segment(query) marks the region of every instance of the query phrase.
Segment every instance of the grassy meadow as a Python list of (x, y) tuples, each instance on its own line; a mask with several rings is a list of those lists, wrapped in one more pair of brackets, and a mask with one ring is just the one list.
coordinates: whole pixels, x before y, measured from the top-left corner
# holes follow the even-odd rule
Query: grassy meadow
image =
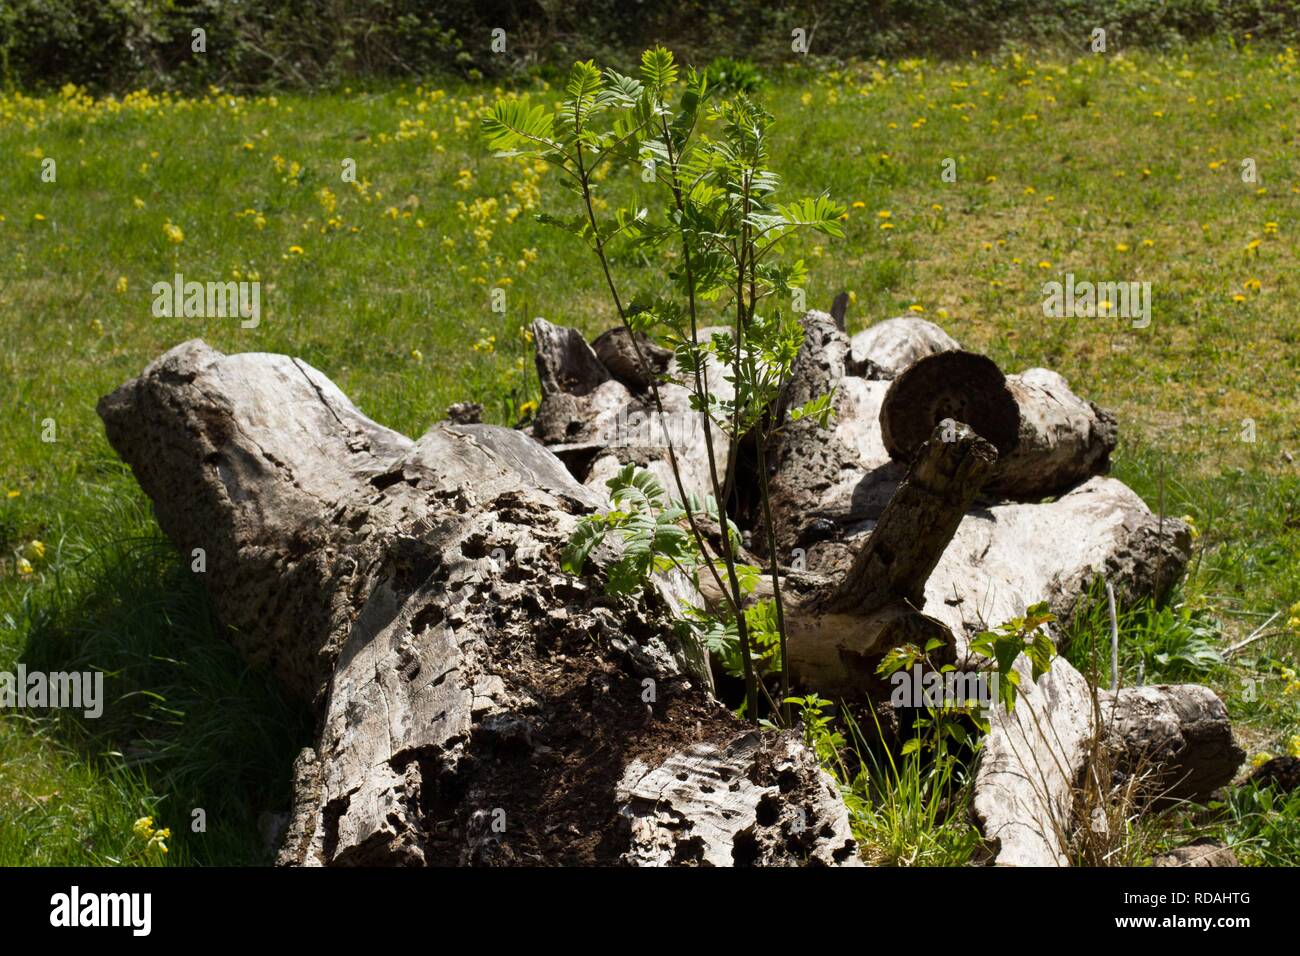
[[(287, 810), (290, 760), (311, 737), (310, 717), (229, 651), (196, 580), (155, 528), (146, 499), (106, 443), (94, 403), (166, 349), (196, 336), (225, 351), (291, 352), (325, 372), (373, 419), (417, 435), (457, 400), (483, 401), (488, 420), (514, 424), (538, 394), (525, 329), (535, 315), (597, 333), (615, 322), (601, 275), (573, 238), (533, 221), (537, 212), (571, 215), (573, 198), (540, 163), (491, 157), (479, 141), (478, 114), (500, 92), (487, 86), (415, 85), (250, 98), (212, 90), (194, 99), (140, 92), (99, 100), (73, 87), (51, 96), (0, 95), (0, 668), (103, 669), (108, 703), (100, 720), (9, 711), (0, 714), (0, 864), (266, 863), (265, 813)], [(1114, 472), (1165, 513), (1190, 517), (1198, 533), (1191, 573), (1169, 609), (1126, 608), (1122, 636), (1124, 681), (1199, 680), (1217, 687), (1251, 756), (1300, 752), (1300, 241), (1300, 65), (1295, 51), (1213, 43), (1183, 52), (862, 63), (838, 70), (770, 69), (760, 97), (777, 119), (773, 163), (795, 196), (825, 192), (849, 207), (843, 240), (808, 239), (798, 251), (809, 267), (808, 306), (827, 308), (836, 291), (850, 290), (850, 331), (897, 314), (921, 314), (1012, 372), (1040, 364), (1061, 372), (1079, 394), (1118, 411), (1121, 441)], [(1222, 805), (1155, 817), (1118, 862), (1142, 862), (1149, 849), (1208, 833), (1231, 841), (1247, 863), (1300, 863), (1300, 800), (1244, 789)], [(1042, 285), (1070, 273), (1078, 280), (1151, 282), (1151, 325), (1139, 330), (1122, 318), (1044, 318)], [(179, 273), (189, 280), (261, 281), (261, 321), (154, 317), (152, 285)], [(968, 832), (936, 841), (904, 807), (889, 818), (867, 806), (857, 823), (873, 860), (947, 863)], [(644, 186), (636, 169), (613, 170), (602, 184), (610, 210)], [(1099, 616), (1075, 624), (1071, 654), (1083, 662), (1107, 625)], [(630, 255), (614, 261), (626, 286), (654, 287), (661, 279)], [(172, 832), (165, 854), (132, 826), (145, 815)], [(547, 104), (560, 96), (540, 80), (510, 92)], [(1226, 649), (1268, 624), (1258, 639), (1229, 655)], [(492, 289), (505, 289), (505, 313), (492, 311)], [(206, 833), (191, 832), (196, 808), (204, 811)]]

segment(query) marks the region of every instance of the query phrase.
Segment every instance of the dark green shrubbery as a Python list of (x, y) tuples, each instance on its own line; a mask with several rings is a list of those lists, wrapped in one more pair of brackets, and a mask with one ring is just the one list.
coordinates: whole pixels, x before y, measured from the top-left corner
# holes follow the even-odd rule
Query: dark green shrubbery
[[(99, 88), (204, 86), (315, 86), (360, 76), (418, 76), (442, 73), (502, 76), (593, 56), (626, 66), (644, 46), (661, 41), (695, 62), (740, 55), (762, 64), (799, 59), (791, 49), (791, 30), (805, 29), (812, 55), (836, 58), (926, 54), (949, 57), (1025, 41), (1084, 51), (1094, 27), (1106, 28), (1108, 47), (1162, 46), (1216, 33), (1294, 43), (1300, 35), (1300, 0), (827, 0), (797, 7), (744, 0), (576, 0), (562, 5), (533, 0), (224, 0), (7, 0), (0, 4), (0, 74), (8, 85), (30, 88), (76, 82)], [(191, 30), (206, 30), (207, 53), (191, 52)], [(492, 51), (492, 30), (506, 30), (506, 51)]]

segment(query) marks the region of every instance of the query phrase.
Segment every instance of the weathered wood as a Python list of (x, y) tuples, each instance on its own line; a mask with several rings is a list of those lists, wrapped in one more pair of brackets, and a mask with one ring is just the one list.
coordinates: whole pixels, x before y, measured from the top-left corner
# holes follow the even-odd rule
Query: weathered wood
[[(542, 397), (533, 428), (534, 436), (560, 458), (578, 480), (604, 494), (607, 481), (629, 462), (651, 471), (678, 498), (677, 487), (670, 462), (669, 441), (676, 454), (685, 493), (702, 501), (713, 493), (704, 437), (706, 427), (711, 429), (717, 452), (725, 461), (726, 447), (724, 433), (702, 413), (691, 408), (691, 391), (670, 380), (658, 385), (662, 414), (648, 391), (635, 392), (601, 365), (601, 377), (590, 373), (586, 356), (600, 364), (577, 330), (561, 328), (537, 318), (533, 327), (537, 346), (537, 367), (554, 367), (556, 354), (588, 371), (580, 375), (556, 373), (542, 376)], [(621, 348), (619, 336), (610, 333), (604, 350), (611, 355)], [(722, 384), (721, 373), (709, 368), (709, 380), (716, 388)], [(631, 374), (627, 362), (613, 358), (623, 378)], [(621, 342), (630, 349), (630, 342), (624, 334)]]
[[(490, 426), (435, 426), (415, 443), (368, 420), (319, 372), (285, 355), (223, 355), (194, 340), (172, 350), (99, 404), (110, 439), (151, 497), (162, 528), (184, 552), (202, 547), (207, 555), (206, 588), (242, 654), (269, 664), (285, 686), (314, 703), (320, 715), (318, 740), (294, 765), (294, 805), (279, 860), (285, 865), (718, 862), (731, 846), (733, 862), (851, 862), (856, 858), (843, 806), (797, 735), (764, 734), (757, 740), (692, 677), (690, 655), (676, 637), (668, 603), (655, 591), (638, 600), (607, 597), (598, 578), (609, 550), (593, 555), (598, 579), (577, 580), (559, 570), (558, 556), (580, 518), (601, 500), (524, 435)], [(646, 775), (670, 766), (685, 776), (671, 803), (676, 827), (646, 820)], [(724, 771), (741, 794), (726, 808), (754, 812), (753, 824), (730, 829), (718, 823), (719, 799), (710, 792)], [(697, 759), (703, 751), (727, 756), (720, 764)], [(809, 830), (793, 832), (802, 812)]]
[[(980, 502), (969, 508), (927, 583), (921, 609), (953, 629), (962, 647), (969, 635), (1023, 613), (1028, 604), (1047, 599), (1058, 616), (1070, 616), (1098, 577), (1108, 575), (1125, 598), (1164, 597), (1180, 577), (1190, 555), (1191, 536), (1181, 520), (1155, 517), (1136, 494), (1116, 480), (1095, 476), (1048, 503)], [(835, 388), (837, 413), (833, 432), (804, 421), (788, 428), (779, 446), (772, 483), (780, 565), (800, 568), (835, 581), (843, 578), (895, 492), (906, 470), (898, 461), (882, 462), (873, 449), (884, 447), (880, 418), (871, 414), (871, 395), (859, 401), (863, 386), (893, 390), (899, 383), (867, 382), (843, 371), (843, 337), (830, 318), (814, 311), (806, 319), (805, 352), (796, 364), (790, 405)], [(990, 361), (975, 355), (964, 363), (993, 382), (1001, 375)], [(1000, 459), (983, 491), (988, 494), (1002, 467)], [(902, 331), (909, 326), (901, 321), (892, 327)]]
[[(849, 351), (849, 340), (833, 315), (812, 310), (803, 317), (804, 341), (778, 405), (777, 418), (780, 428), (769, 456), (771, 465), (770, 494), (775, 524), (779, 562), (791, 563), (796, 549), (805, 550), (824, 535), (835, 520), (825, 511), (853, 497), (849, 486), (860, 481), (865, 456), (876, 456), (881, 466), (889, 459), (873, 447), (878, 430), (871, 413), (883, 398), (884, 387), (862, 380), (846, 379), (846, 363)], [(831, 429), (823, 429), (812, 419), (788, 421), (789, 410), (835, 391), (835, 415)], [(765, 529), (760, 528), (759, 540), (765, 540)]]
[[(634, 392), (641, 392), (649, 388), (652, 381), (662, 378), (667, 371), (673, 357), (672, 352), (655, 344), (643, 333), (637, 333), (635, 348), (632, 338), (624, 327), (619, 326), (602, 333), (591, 344), (592, 350), (612, 376)], [(643, 367), (643, 360), (649, 368)]]
[(920, 359), (940, 352), (958, 350), (959, 344), (937, 325), (922, 319), (911, 317), (899, 317), (881, 321), (854, 335), (850, 341), (849, 373), (875, 379), (892, 380)]
[(1123, 688), (1116, 692), (1102, 691), (1099, 695), (1102, 716), (1108, 731), (1107, 743), (1118, 757), (1118, 773), (1140, 775), (1143, 794), (1158, 800), (1205, 799), (1215, 790), (1231, 782), (1246, 755), (1234, 739), (1226, 707), (1213, 691), (1202, 685), (1186, 684), (1182, 685), (1151, 685)]
[(994, 445), (1002, 457), (1010, 454), (1017, 447), (1019, 413), (1002, 372), (992, 360), (973, 352), (949, 351), (925, 357), (910, 366), (893, 380), (882, 405), (880, 422), (883, 442), (893, 457), (909, 462), (941, 419), (954, 419), (968, 423), (979, 435)]
[(994, 852), (995, 865), (1049, 867), (1070, 865), (1067, 853), (1072, 825), (1073, 789), (1087, 762), (1094, 733), (1092, 694), (1086, 680), (1064, 658), (1053, 661), (1051, 670), (1034, 683), (1022, 656), (1016, 665), (1021, 677), (1017, 703), (1012, 712), (999, 705), (990, 713), (990, 729), (983, 741), (973, 788), (972, 807), (977, 823)]
[(587, 395), (612, 377), (580, 332), (574, 329), (553, 324), (539, 317), (532, 324), (536, 366), (544, 395), (563, 393), (578, 396)]
[[(843, 575), (832, 578), (787, 573), (783, 586), (788, 653), (791, 675), (801, 686), (842, 697), (858, 697), (871, 682), (879, 658), (890, 648), (906, 642), (922, 646), (935, 638), (948, 648), (940, 657), (951, 660), (956, 650), (954, 635), (941, 621), (921, 613), (926, 582), (996, 459), (996, 450), (961, 423), (944, 422), (926, 444), (889, 501), (874, 531), (859, 543), (859, 551)], [(711, 606), (718, 607), (722, 599), (710, 582), (702, 581), (700, 586)], [(771, 597), (771, 582), (764, 578), (751, 596), (752, 601)]]
[(1236, 867), (1241, 865), (1234, 852), (1225, 845), (1209, 841), (1175, 849), (1167, 853), (1156, 856), (1151, 862), (1152, 867), (1185, 867), (1189, 868), (1222, 867)]
[(1112, 414), (1074, 395), (1059, 375), (1046, 369), (1032, 369), (1018, 376), (1005, 376), (989, 358), (965, 351), (944, 351), (921, 359), (895, 378), (881, 406), (881, 437), (890, 454), (907, 462), (938, 421), (948, 417), (967, 422), (1000, 450), (999, 467), (987, 486), (990, 493), (1029, 501), (1055, 494), (1108, 469), (1110, 454), (1116, 445), (1116, 420)]
[(963, 423), (944, 420), (938, 424), (929, 440), (918, 450), (915, 459), (834, 593), (828, 599), (828, 607), (843, 610), (871, 610), (897, 599), (919, 608), (924, 604), (926, 584), (964, 517), (998, 460), (996, 448)]
[[(1069, 662), (1059, 657), (1035, 685), (1023, 671), (1015, 711), (996, 708), (982, 751), (974, 782), (973, 807), (983, 833), (994, 846), (996, 864), (1019, 866), (1067, 866), (1071, 831), (1079, 823), (1071, 818), (1074, 791), (1097, 746), (1107, 748), (1112, 758), (1106, 762), (1121, 777), (1139, 774), (1137, 797), (1158, 801), (1205, 797), (1231, 780), (1245, 755), (1234, 739), (1224, 703), (1209, 688), (1199, 685), (1157, 685), (1094, 692)], [(1102, 733), (1095, 734), (1097, 715), (1102, 721)]]
[[(814, 756), (786, 736), (773, 753), (756, 731), (733, 740), (724, 750), (710, 744), (699, 744), (671, 756), (653, 768), (638, 760), (630, 764), (617, 791), (622, 813), (633, 836), (633, 846), (622, 860), (641, 865), (688, 863), (716, 866), (787, 865), (795, 861), (821, 865), (859, 865), (851, 843), (831, 844), (810, 831), (812, 819), (828, 820), (841, 832), (848, 831), (847, 813), (833, 782), (816, 768)], [(771, 776), (758, 776), (751, 769), (757, 759), (770, 765)], [(803, 792), (793, 798), (787, 789), (797, 781)]]

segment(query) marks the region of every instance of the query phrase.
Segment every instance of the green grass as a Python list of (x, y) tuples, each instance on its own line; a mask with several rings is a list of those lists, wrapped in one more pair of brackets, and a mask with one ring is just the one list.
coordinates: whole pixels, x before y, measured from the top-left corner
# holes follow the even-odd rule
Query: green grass
[[(143, 862), (130, 823), (147, 813), (174, 832), (171, 862), (264, 862), (257, 815), (286, 809), (289, 760), (310, 735), (309, 719), (229, 653), (204, 598), (149, 518), (147, 502), (106, 445), (94, 402), (167, 348), (197, 335), (223, 351), (290, 351), (320, 368), (376, 420), (418, 434), (456, 400), (483, 400), (493, 421), (511, 421), (536, 390), (522, 328), (535, 315), (595, 332), (614, 322), (599, 275), (568, 238), (532, 221), (534, 211), (573, 212), (551, 174), (485, 155), (473, 122), (490, 88), (411, 86), (273, 98), (137, 96), (110, 104), (73, 93), (41, 99), (0, 96), (0, 245), (0, 396), (0, 667), (18, 660), (105, 668), (110, 706), (99, 722), (4, 714), (0, 735), (0, 862)], [(1078, 392), (1118, 411), (1122, 433), (1115, 473), (1166, 514), (1191, 515), (1200, 532), (1192, 573), (1179, 595), (1188, 619), (1126, 608), (1124, 679), (1156, 679), (1160, 656), (1192, 634), (1219, 652), (1282, 610), (1267, 636), (1224, 662), (1166, 676), (1206, 680), (1222, 692), (1249, 752), (1282, 752), (1300, 728), (1300, 699), (1283, 676), (1300, 649), (1286, 609), (1300, 598), (1300, 477), (1291, 458), (1300, 457), (1300, 251), (1297, 65), (1295, 53), (1212, 44), (1182, 54), (866, 64), (831, 73), (770, 74), (764, 98), (778, 120), (774, 161), (795, 196), (826, 189), (851, 208), (843, 241), (807, 241), (808, 305), (825, 307), (840, 288), (851, 290), (853, 328), (911, 310), (1013, 371), (1042, 364), (1062, 372)], [(1152, 326), (1137, 331), (1120, 319), (1044, 319), (1040, 286), (1064, 275), (1153, 284)], [(234, 319), (154, 318), (150, 286), (179, 272), (194, 280), (260, 279), (263, 317), (255, 330)], [(1254, 862), (1298, 861), (1294, 804), (1237, 814), (1236, 833), (1269, 831), (1272, 849)], [(655, 288), (663, 279), (626, 254), (616, 261), (626, 286)], [(604, 185), (611, 207), (640, 187), (636, 169), (616, 170)], [(16, 554), (32, 538), (48, 547), (32, 574), (17, 574)], [(208, 833), (189, 832), (193, 808), (207, 809)], [(505, 316), (491, 311), (490, 288), (506, 288)], [(1241, 159), (1254, 158), (1260, 182), (1242, 183)], [(41, 182), (41, 159), (57, 161), (57, 182)], [(356, 160), (358, 185), (340, 181), (347, 158)], [(519, 91), (547, 103), (559, 95), (540, 86)], [(941, 180), (943, 159), (956, 159), (957, 182)], [(185, 233), (177, 244), (163, 232), (169, 221)]]

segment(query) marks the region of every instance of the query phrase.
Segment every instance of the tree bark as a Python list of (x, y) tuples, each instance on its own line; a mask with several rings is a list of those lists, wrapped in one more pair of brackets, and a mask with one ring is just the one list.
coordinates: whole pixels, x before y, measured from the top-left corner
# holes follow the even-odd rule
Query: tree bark
[(1203, 685), (1150, 685), (1122, 688), (1117, 692), (1103, 691), (1099, 693), (1102, 716), (1108, 731), (1108, 744), (1118, 757), (1118, 772), (1143, 777), (1142, 789), (1147, 796), (1160, 802), (1185, 799), (1204, 799), (1219, 788), (1231, 782), (1246, 755), (1235, 742), (1226, 707), (1214, 692)]

